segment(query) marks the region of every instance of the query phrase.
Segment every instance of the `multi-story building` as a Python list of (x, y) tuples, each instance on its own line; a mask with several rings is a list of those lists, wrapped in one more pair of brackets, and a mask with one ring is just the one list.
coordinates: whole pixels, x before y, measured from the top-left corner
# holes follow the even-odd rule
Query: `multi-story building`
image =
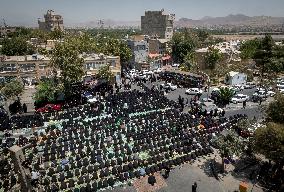
[(168, 49), (168, 44), (169, 40), (167, 39), (150, 39), (148, 40), (149, 46), (149, 53), (154, 54), (162, 54), (162, 55), (167, 53), (169, 48)]
[(173, 14), (165, 14), (163, 9), (160, 11), (147, 11), (145, 12), (145, 16), (141, 16), (141, 28), (142, 32), (144, 35), (148, 35), (151, 37), (155, 37), (162, 38), (171, 39), (173, 35), (173, 25), (175, 17), (175, 15)]
[(63, 17), (61, 15), (55, 14), (53, 10), (48, 10), (46, 14), (44, 16), (44, 21), (38, 20), (39, 28), (40, 30), (49, 31), (59, 30), (63, 31), (64, 29), (63, 21)]
[[(25, 84), (29, 85), (41, 79), (49, 77), (53, 74), (49, 66), (50, 60), (48, 57), (34, 54), (35, 55), (19, 56), (0, 56), (0, 73), (1, 81), (8, 81), (13, 78), (17, 77), (22, 78)], [(82, 67), (84, 68), (86, 75), (92, 75), (96, 74), (100, 67), (107, 64), (110, 64), (110, 68), (118, 81), (120, 78), (121, 73), (120, 56), (106, 56), (102, 54), (92, 54), (90, 55), (81, 55), (84, 59), (84, 63)], [(60, 74), (60, 71), (57, 72)]]
[(145, 40), (136, 41), (134, 40), (127, 40), (127, 44), (130, 49), (131, 49), (132, 53), (132, 57), (129, 62), (130, 63), (130, 67), (133, 68), (139, 69), (144, 68), (148, 68), (144, 65), (147, 65), (147, 63), (149, 52), (149, 46), (147, 41)]

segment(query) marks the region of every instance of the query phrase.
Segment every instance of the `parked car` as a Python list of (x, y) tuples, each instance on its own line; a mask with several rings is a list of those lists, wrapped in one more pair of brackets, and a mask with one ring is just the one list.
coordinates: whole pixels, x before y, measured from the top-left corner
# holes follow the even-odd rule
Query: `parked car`
[(284, 94), (284, 88), (278, 88), (279, 92), (283, 94)]
[(225, 109), (219, 108), (214, 104), (210, 102), (203, 102), (205, 103), (201, 103), (201, 110), (203, 113), (206, 109), (208, 115), (210, 112), (210, 111), (214, 111), (217, 110), (217, 114), (220, 115), (224, 110)]
[(213, 102), (214, 100), (210, 98), (202, 98), (201, 101), (204, 102)]
[(187, 94), (191, 95), (202, 94), (203, 92), (201, 89), (197, 88), (191, 88), (189, 89), (188, 89), (184, 92)]
[(232, 102), (236, 104), (236, 103), (240, 103), (244, 101), (248, 101), (249, 100), (249, 96), (247, 95), (242, 94), (238, 94), (234, 96), (231, 100)]
[(62, 106), (61, 104), (46, 104), (45, 106), (37, 109), (36, 112), (40, 112), (42, 113), (46, 112), (59, 111), (61, 110)]
[(269, 97), (267, 96), (273, 97), (276, 93), (274, 91), (270, 91), (260, 90), (261, 91), (257, 91), (252, 95), (258, 95), (262, 97)]
[(90, 93), (88, 92), (87, 92), (82, 96), (85, 97), (88, 103), (94, 103), (98, 101), (97, 98)]
[(254, 82), (246, 82), (245, 86), (244, 84), (244, 89), (251, 89), (255, 87), (256, 86)]
[(154, 70), (154, 73), (161, 73), (163, 71), (162, 68), (158, 68)]
[(265, 101), (267, 97), (262, 97), (259, 95), (252, 95), (251, 100), (253, 102), (259, 102), (260, 100)]
[(179, 64), (176, 63), (172, 64), (172, 67), (179, 67), (181, 65)]
[(172, 83), (164, 83), (166, 84), (161, 84), (162, 88), (167, 89), (173, 90), (172, 91), (177, 89), (177, 85), (173, 85)]
[(142, 73), (145, 75), (153, 75), (155, 73), (153, 71), (147, 70), (142, 70)]
[(245, 88), (244, 87), (243, 85), (233, 85), (233, 87), (232, 87), (236, 92), (241, 91)]

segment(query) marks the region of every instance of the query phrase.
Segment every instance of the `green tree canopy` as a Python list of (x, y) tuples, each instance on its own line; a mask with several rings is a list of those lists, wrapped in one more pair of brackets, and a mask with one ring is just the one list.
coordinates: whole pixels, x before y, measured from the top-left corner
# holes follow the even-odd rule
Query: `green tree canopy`
[(120, 56), (121, 63), (124, 63), (129, 61), (132, 55), (132, 53), (130, 49), (125, 42), (119, 39), (110, 38), (106, 37), (107, 38), (97, 38), (96, 40), (99, 47), (98, 52), (103, 53), (106, 55)]
[(197, 73), (199, 71), (199, 67), (196, 61), (196, 56), (195, 52), (188, 52), (188, 54), (186, 55), (184, 59), (184, 63), (182, 63), (182, 67), (181, 65), (180, 69), (185, 71), (189, 71), (193, 73)]
[(79, 46), (71, 41), (65, 41), (64, 43), (60, 43), (56, 44), (55, 49), (52, 51), (51, 60), (50, 64), (53, 69), (54, 73), (59, 69), (61, 73), (60, 78), (60, 79), (64, 86), (64, 91), (68, 97), (69, 93), (71, 84), (76, 82), (81, 81), (83, 74), (84, 76), (84, 71), (83, 67), (84, 59), (79, 56), (80, 54)]
[[(281, 72), (283, 69), (283, 52), (276, 49), (280, 47), (275, 46), (275, 43), (272, 38), (271, 35), (266, 35), (261, 41), (254, 54), (253, 58), (259, 68), (261, 77), (261, 84), (263, 81), (264, 73), (269, 73), (271, 74)], [(271, 78), (274, 75), (270, 75)]]
[(17, 79), (15, 79), (11, 81), (4, 86), (1, 90), (1, 94), (2, 94), (7, 98), (9, 99), (12, 98), (16, 97), (23, 93), (24, 89), (24, 86), (22, 82)]
[(101, 79), (107, 80), (108, 82), (112, 82), (114, 78), (114, 76), (110, 69), (110, 65), (108, 64), (106, 65), (101, 67), (98, 72), (97, 75), (98, 78)]
[(187, 30), (186, 30), (182, 32), (178, 32), (174, 33), (173, 37), (171, 41), (172, 50), (172, 54), (174, 61), (182, 64), (183, 62), (184, 64), (184, 60), (187, 54), (191, 52), (194, 52), (196, 47), (198, 46), (198, 37), (194, 35)]
[(266, 111), (267, 116), (268, 120), (273, 122), (278, 123), (284, 124), (284, 96), (281, 94), (276, 94), (275, 97), (274, 101), (270, 102)]
[(222, 58), (222, 55), (219, 49), (215, 48), (212, 46), (210, 46), (207, 51), (205, 57), (205, 62), (211, 70), (215, 69), (215, 68), (218, 63)]
[(284, 128), (283, 124), (269, 123), (264, 127), (259, 128), (255, 131), (254, 138), (254, 145), (255, 151), (261, 154), (265, 155), (265, 157), (278, 163), (284, 162)]
[(241, 53), (240, 55), (241, 59), (252, 59), (254, 56), (258, 48), (261, 44), (261, 40), (256, 38), (256, 39), (246, 41), (241, 44), (240, 49)]
[(219, 91), (219, 101), (217, 101), (221, 103), (219, 104), (226, 105), (230, 103), (230, 101), (234, 95), (235, 94), (234, 90), (228, 87), (221, 87)]
[(34, 93), (34, 98), (36, 102), (43, 102), (41, 101), (54, 102), (56, 100), (55, 96), (58, 90), (57, 89), (57, 85), (52, 80), (48, 80), (46, 81), (42, 81), (37, 85), (35, 95)]
[(5, 38), (2, 43), (2, 47), (1, 52), (3, 55), (11, 56), (20, 55), (34, 54), (35, 53), (35, 49), (32, 45), (27, 43), (25, 38), (21, 37), (14, 37), (12, 38)]

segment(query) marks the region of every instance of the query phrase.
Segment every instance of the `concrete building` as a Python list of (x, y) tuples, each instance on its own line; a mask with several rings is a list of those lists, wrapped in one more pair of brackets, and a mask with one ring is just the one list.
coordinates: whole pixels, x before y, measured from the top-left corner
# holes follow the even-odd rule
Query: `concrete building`
[(247, 76), (246, 74), (232, 71), (230, 72), (226, 75), (225, 82), (228, 85), (245, 85), (247, 80)]
[[(26, 85), (30, 85), (41, 79), (46, 78), (52, 75), (52, 72), (49, 66), (50, 60), (51, 59), (47, 57), (42, 55), (33, 54), (35, 55), (17, 56), (0, 56), (0, 75), (3, 81), (9, 81), (9, 80), (17, 77), (21, 78)], [(90, 55), (81, 55), (84, 59), (85, 62), (82, 67), (83, 67), (87, 75), (92, 75), (96, 74), (100, 67), (107, 64), (111, 64), (111, 70), (114, 74), (116, 78), (120, 78), (121, 73), (120, 56), (106, 56), (102, 54), (92, 54)], [(58, 71), (59, 76), (61, 71)]]
[(169, 47), (168, 44), (169, 40), (167, 39), (148, 39), (149, 47), (149, 53), (154, 54), (165, 54), (169, 51)]
[(55, 14), (53, 10), (48, 10), (46, 14), (44, 16), (44, 21), (38, 20), (39, 29), (42, 30), (47, 31), (51, 31), (58, 30), (63, 31), (64, 29), (63, 21), (63, 17), (61, 15)]
[(160, 11), (147, 11), (145, 12), (145, 16), (141, 16), (141, 28), (142, 32), (144, 35), (148, 35), (151, 37), (155, 37), (162, 38), (171, 39), (173, 35), (173, 25), (175, 17), (175, 15), (173, 14), (165, 14), (163, 9)]
[(120, 81), (121, 79), (121, 68), (120, 57), (118, 56), (109, 56), (102, 54), (90, 54), (86, 55), (82, 55), (82, 56), (84, 59), (85, 63), (84, 64), (84, 68), (87, 76), (88, 75), (95, 75), (101, 67), (106, 65), (109, 64), (110, 66), (111, 72), (114, 74), (116, 81)]
[(130, 67), (133, 68), (139, 69), (143, 68), (147, 68), (147, 64), (149, 52), (149, 45), (147, 41), (143, 40), (138, 41), (132, 40), (127, 40), (127, 44), (130, 49), (131, 49), (132, 53), (132, 59), (131, 57), (129, 64), (130, 62)]

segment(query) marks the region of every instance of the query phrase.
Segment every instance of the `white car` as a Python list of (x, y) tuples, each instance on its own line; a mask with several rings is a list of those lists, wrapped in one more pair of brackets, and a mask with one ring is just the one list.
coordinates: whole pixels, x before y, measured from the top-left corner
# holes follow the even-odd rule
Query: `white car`
[(201, 101), (204, 102), (213, 102), (213, 100), (209, 98), (202, 98)]
[(233, 85), (233, 89), (236, 91), (242, 91), (244, 88), (244, 86), (242, 85)]
[(215, 111), (217, 108), (217, 113), (218, 115), (223, 114), (221, 113), (225, 110), (221, 108), (219, 108), (214, 104), (210, 102), (205, 102), (201, 104), (201, 110), (204, 111), (205, 111), (206, 108), (207, 114), (210, 114), (210, 111), (216, 112)]
[(144, 70), (141, 72), (145, 75), (153, 75), (155, 73), (153, 72), (154, 71)]
[(277, 83), (276, 87), (277, 85), (277, 88), (282, 88), (280, 89), (284, 88), (284, 82), (279, 82), (281, 83)]
[(250, 89), (255, 87), (255, 83), (251, 82), (247, 82), (244, 86), (244, 89)]
[(162, 88), (167, 89), (173, 90), (172, 91), (177, 89), (177, 85), (173, 85), (172, 83), (167, 83), (165, 84), (161, 84)]
[(172, 67), (179, 67), (181, 65), (179, 64), (176, 63), (172, 64)]
[(262, 90), (256, 91), (253, 95), (255, 96), (268, 97), (268, 96), (273, 97), (276, 93), (273, 91), (265, 91), (264, 89), (260, 89)]
[(97, 98), (92, 95), (86, 95), (85, 97), (87, 98), (87, 102), (90, 103), (94, 103), (98, 101)]
[(203, 92), (201, 89), (197, 88), (191, 88), (189, 89), (188, 89), (184, 92), (187, 94), (191, 95), (202, 94)]
[(278, 89), (280, 93), (284, 94), (284, 88), (280, 88)]
[(161, 73), (163, 71), (162, 68), (158, 68), (154, 70), (154, 73)]
[(242, 94), (238, 94), (234, 96), (231, 100), (232, 102), (236, 104), (236, 103), (240, 103), (244, 101), (248, 101), (249, 100), (249, 96), (247, 95)]

